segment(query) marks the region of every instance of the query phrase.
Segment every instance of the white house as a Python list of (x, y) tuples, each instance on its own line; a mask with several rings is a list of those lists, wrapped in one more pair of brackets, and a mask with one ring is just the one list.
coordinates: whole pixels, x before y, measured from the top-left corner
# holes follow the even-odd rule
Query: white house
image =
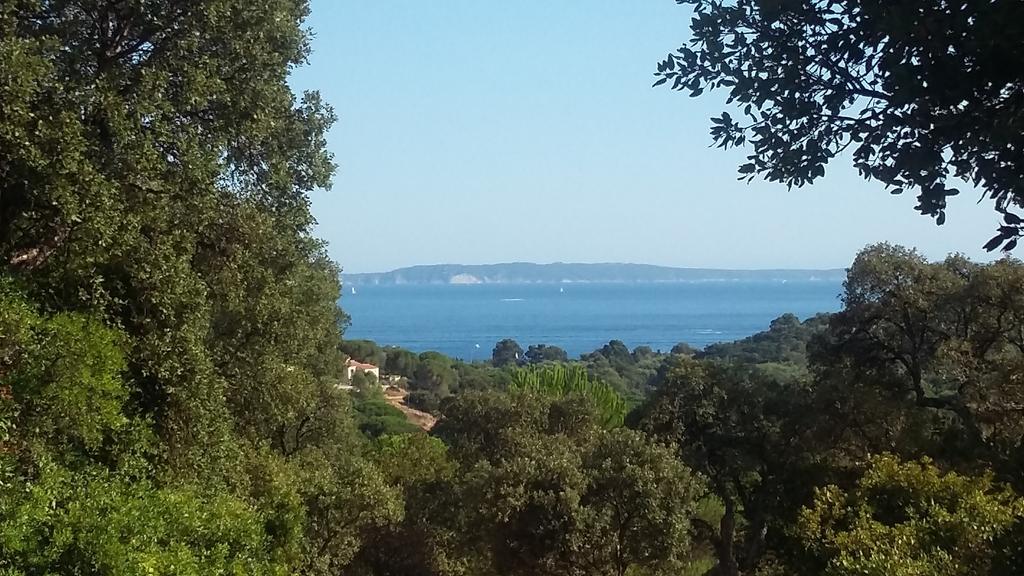
[(349, 359), (346, 363), (346, 377), (347, 381), (351, 381), (356, 372), (363, 372), (373, 374), (379, 381), (380, 375), (379, 367), (373, 365), (359, 362), (353, 359)]

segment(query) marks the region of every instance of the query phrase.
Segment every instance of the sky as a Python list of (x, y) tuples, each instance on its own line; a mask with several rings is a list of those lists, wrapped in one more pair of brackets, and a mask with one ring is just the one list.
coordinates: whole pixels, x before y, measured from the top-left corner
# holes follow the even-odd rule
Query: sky
[(629, 262), (709, 268), (838, 268), (847, 266), (858, 250), (870, 243), (887, 241), (915, 247), (933, 260), (958, 251), (980, 260), (990, 258), (980, 247), (993, 235), (997, 222), (990, 205), (967, 192), (951, 200), (944, 227), (913, 211), (914, 195), (889, 196), (879, 183), (863, 181), (847, 162), (833, 162), (814, 186), (790, 190), (779, 184), (737, 181), (736, 168), (747, 152), (710, 148), (709, 118), (723, 111), (724, 97), (715, 92), (696, 99), (652, 85), (656, 63), (688, 38), (689, 9), (669, 0), (314, 0), (308, 25), (315, 35), (308, 65), (292, 73), (294, 90), (318, 89), (339, 117), (327, 141), (339, 167), (331, 190), (313, 193), (312, 209), (330, 253), (346, 272), (378, 272), (416, 264), (530, 262)]

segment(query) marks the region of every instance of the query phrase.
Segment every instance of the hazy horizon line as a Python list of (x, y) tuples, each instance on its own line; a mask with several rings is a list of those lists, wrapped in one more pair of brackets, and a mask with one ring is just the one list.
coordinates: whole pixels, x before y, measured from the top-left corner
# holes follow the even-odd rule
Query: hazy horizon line
[(503, 262), (475, 263), (471, 264), (451, 262), (406, 265), (386, 270), (360, 272), (354, 271), (342, 270), (341, 275), (357, 275), (386, 274), (414, 268), (419, 268), (453, 266), (471, 267), (521, 265), (545, 266), (568, 265), (600, 266), (604, 265), (625, 266), (639, 266), (678, 270), (730, 271), (741, 272), (801, 271), (814, 272), (826, 272), (845, 271), (849, 266), (819, 267), (759, 267), (755, 268), (690, 266), (655, 264), (639, 262), (616, 262), (612, 261), (586, 262), (577, 261), (573, 262), (560, 261), (546, 262), (518, 261), (505, 261)]

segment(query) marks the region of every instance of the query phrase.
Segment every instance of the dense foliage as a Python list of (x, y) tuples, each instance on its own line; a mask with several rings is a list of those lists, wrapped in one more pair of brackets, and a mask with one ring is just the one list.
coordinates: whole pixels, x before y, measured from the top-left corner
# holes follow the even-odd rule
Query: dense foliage
[(590, 378), (585, 369), (578, 365), (567, 367), (563, 365), (551, 365), (513, 371), (510, 390), (558, 398), (569, 396), (576, 396), (588, 400), (595, 410), (600, 422), (607, 428), (622, 426), (625, 417), (626, 409), (625, 401), (608, 385)]
[[(615, 340), (573, 362), (555, 346), (499, 341), (489, 362), (470, 362), (342, 338), (347, 319), (338, 307), (338, 271), (312, 234), (307, 192), (329, 184), (332, 168), (323, 139), (333, 115), (314, 93), (295, 100), (285, 79), (307, 54), (306, 4), (298, 0), (212, 0), (200, 3), (17, 0), (0, 6), (0, 510), (0, 573), (12, 576), (63, 574), (240, 574), (484, 576), (647, 576), (677, 574), (936, 574), (958, 576), (1017, 574), (1024, 568), (1024, 341), (1024, 266), (1011, 258), (979, 265), (956, 255), (935, 263), (899, 246), (879, 245), (862, 250), (848, 272), (842, 312), (803, 320), (783, 315), (761, 334), (697, 351), (682, 343), (668, 353)], [(385, 394), (384, 384), (408, 390), (407, 402), (441, 417), (429, 435), (415, 428)], [(382, 381), (360, 372), (343, 382), (348, 357), (381, 366)]]
[(461, 396), (451, 403), (435, 433), (449, 445), (463, 475), (459, 493), (461, 523), (473, 531), (462, 534), (463, 542), (473, 547), (477, 561), (485, 563), (478, 573), (576, 575), (677, 574), (692, 552), (689, 524), (703, 490), (702, 481), (675, 458), (672, 451), (648, 440), (642, 433), (620, 428), (608, 430), (600, 426), (596, 404), (584, 397), (519, 394), (499, 396), (475, 393)]
[(330, 573), (359, 550), (364, 529), (398, 517), (397, 494), (364, 456), (346, 395), (335, 387), (342, 369), (338, 340), (346, 319), (338, 308), (337, 269), (311, 235), (307, 192), (329, 185), (333, 169), (323, 137), (334, 116), (314, 92), (296, 100), (285, 81), (290, 70), (304, 60), (309, 44), (302, 22), (309, 8), (300, 0), (177, 2), (59, 2), (24, 0), (0, 6), (0, 339), (3, 450), (0, 492), (0, 570), (13, 574), (264, 573)]
[[(1010, 574), (1020, 567), (1022, 518), (1016, 490), (1021, 490), (1021, 437), (1024, 415), (1018, 398), (1024, 349), (1018, 343), (1024, 322), (1019, 310), (1022, 263), (1008, 259), (978, 265), (956, 255), (932, 264), (913, 251), (884, 244), (863, 249), (849, 270), (842, 312), (800, 323), (786, 316), (775, 321), (769, 331), (729, 345), (712, 345), (692, 359), (679, 357), (644, 408), (632, 417), (642, 430), (677, 443), (679, 457), (696, 471), (706, 474), (723, 509), (718, 524), (697, 524), (714, 547), (718, 574)], [(927, 457), (922, 463), (900, 462)]]
[(1016, 573), (1004, 560), (1009, 550), (999, 546), (1012, 527), (1024, 517), (1024, 502), (1005, 487), (994, 485), (989, 476), (975, 477), (940, 472), (929, 460), (902, 463), (892, 456), (884, 455), (871, 459), (864, 474), (849, 492), (832, 485), (816, 491), (813, 507), (803, 511), (798, 526), (799, 533), (822, 564), (822, 573), (830, 575), (914, 575), (957, 576)]

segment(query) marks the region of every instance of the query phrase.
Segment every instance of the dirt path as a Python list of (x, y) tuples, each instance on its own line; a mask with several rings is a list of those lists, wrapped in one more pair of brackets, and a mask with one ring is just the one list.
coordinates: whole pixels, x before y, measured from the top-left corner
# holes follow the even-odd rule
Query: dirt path
[(432, 414), (414, 409), (406, 405), (405, 400), (408, 395), (408, 391), (392, 386), (385, 388), (385, 397), (388, 402), (403, 412), (409, 421), (423, 430), (428, 431), (436, 424), (436, 419)]

